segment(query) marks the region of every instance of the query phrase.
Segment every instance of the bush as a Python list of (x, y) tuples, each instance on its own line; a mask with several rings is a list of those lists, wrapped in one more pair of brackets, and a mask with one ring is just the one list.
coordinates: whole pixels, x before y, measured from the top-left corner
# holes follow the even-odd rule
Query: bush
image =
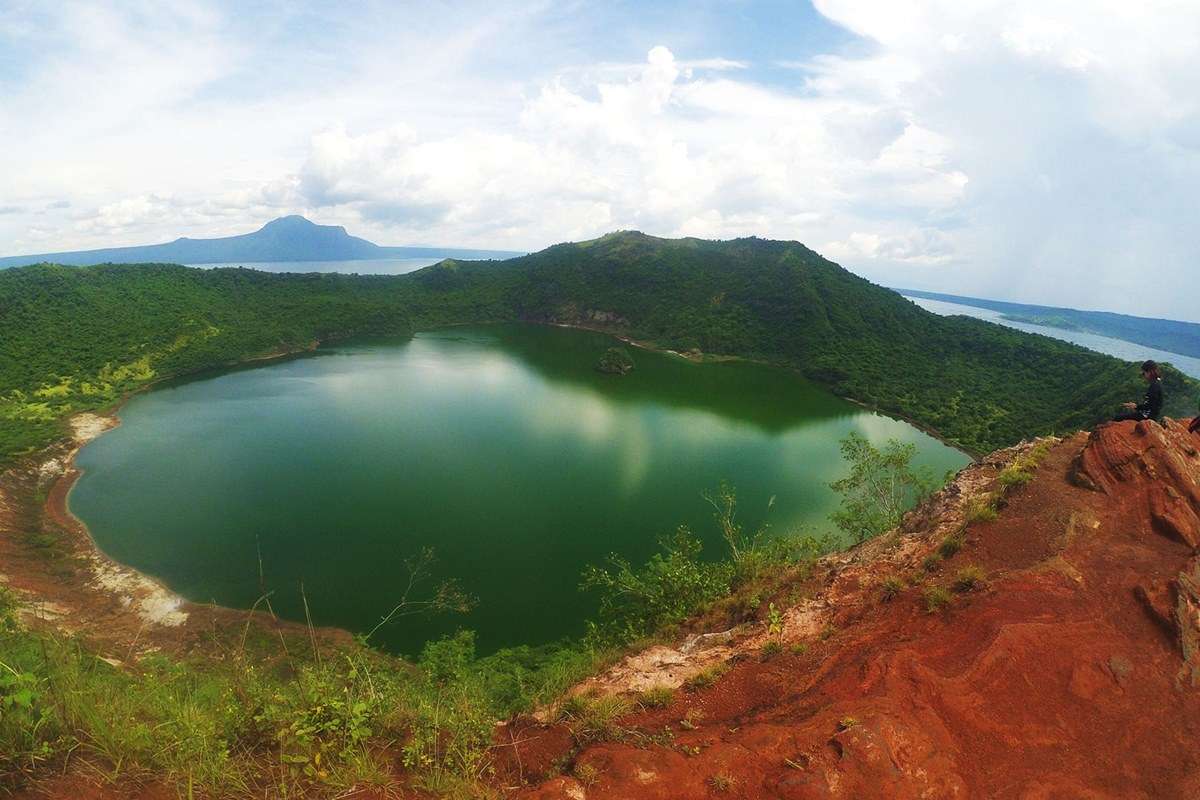
[(954, 535), (946, 538), (939, 544), (937, 552), (944, 559), (948, 559), (952, 557), (961, 550), (963, 541), (960, 535)]
[(841, 443), (843, 458), (850, 464), (850, 474), (829, 486), (842, 495), (841, 509), (830, 516), (836, 525), (857, 543), (896, 527), (905, 513), (934, 488), (933, 478), (927, 471), (915, 470), (911, 463), (916, 451), (915, 446), (891, 440), (880, 451), (859, 434), (851, 432)]
[(623, 739), (627, 731), (617, 724), (617, 720), (633, 711), (633, 706), (630, 700), (620, 695), (605, 695), (595, 696), (573, 695), (564, 702), (559, 710), (558, 719), (570, 729), (572, 734), (580, 744), (596, 741), (618, 740)]
[(890, 602), (902, 592), (904, 588), (904, 582), (897, 577), (891, 576), (883, 581), (881, 585), (881, 598), (882, 602)]
[(668, 625), (680, 622), (707, 604), (729, 593), (732, 571), (728, 563), (707, 563), (700, 561), (701, 541), (682, 525), (673, 536), (660, 541), (662, 552), (655, 554), (647, 564), (640, 568), (633, 567), (628, 560), (614, 554), (609, 557), (607, 568), (588, 566), (584, 572), (580, 588), (600, 591), (599, 618), (588, 633), (593, 642), (628, 642)]
[(937, 586), (929, 586), (924, 593), (927, 612), (932, 613), (945, 608), (951, 603), (952, 599), (951, 593), (943, 587)]
[(969, 592), (981, 586), (984, 581), (984, 575), (983, 571), (979, 566), (972, 565), (963, 568), (957, 572), (952, 583), (952, 587), (955, 592), (962, 593)]
[(965, 516), (968, 523), (985, 522), (993, 521), (998, 518), (998, 510), (995, 498), (990, 494), (984, 494), (969, 498), (964, 505)]

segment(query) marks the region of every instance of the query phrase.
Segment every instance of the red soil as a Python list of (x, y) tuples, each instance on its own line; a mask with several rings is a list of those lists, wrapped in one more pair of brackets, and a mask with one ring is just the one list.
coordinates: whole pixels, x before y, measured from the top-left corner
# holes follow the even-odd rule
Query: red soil
[[(1165, 428), (1153, 423), (1118, 423), (1061, 442), (1049, 453), (1033, 481), (1010, 492), (998, 520), (970, 524), (961, 549), (928, 575), (918, 565), (946, 534), (940, 519), (914, 514), (899, 541), (871, 543), (849, 559), (833, 560), (816, 580), (832, 605), (837, 631), (826, 638), (813, 637), (803, 655), (790, 651), (765, 659), (748, 652), (708, 690), (678, 692), (669, 708), (635, 714), (621, 722), (632, 734), (623, 742), (594, 743), (581, 749), (567, 774), (523, 790), (525, 799), (804, 798), (1200, 798), (1200, 473), (1200, 439), (1172, 420)], [(967, 564), (984, 570), (985, 585), (956, 595), (946, 610), (928, 613), (922, 592), (931, 585), (948, 586)], [(882, 602), (879, 582), (894, 574), (910, 583), (892, 602)]]

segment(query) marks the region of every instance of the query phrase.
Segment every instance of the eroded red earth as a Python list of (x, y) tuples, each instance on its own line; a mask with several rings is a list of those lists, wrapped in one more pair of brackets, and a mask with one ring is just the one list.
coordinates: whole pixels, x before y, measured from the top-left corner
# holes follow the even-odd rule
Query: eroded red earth
[[(910, 516), (899, 539), (874, 542), (826, 563), (816, 588), (833, 623), (799, 655), (790, 646), (768, 659), (746, 650), (722, 679), (708, 689), (678, 692), (668, 708), (639, 713), (620, 721), (630, 732), (620, 741), (594, 742), (573, 756), (564, 744), (565, 773), (541, 782), (527, 772), (524, 799), (646, 800), (725, 797), (806, 800), (842, 798), (1146, 798), (1200, 798), (1200, 455), (1200, 437), (1173, 421), (1111, 424), (1061, 442), (1049, 452), (1032, 482), (1011, 490), (998, 519), (970, 523), (961, 549), (929, 571), (921, 564), (948, 533), (957, 486), (928, 508)], [(982, 568), (984, 585), (958, 594), (944, 610), (929, 612), (924, 593), (931, 586), (948, 586), (968, 564)], [(881, 583), (894, 575), (906, 585), (890, 603), (882, 600)], [(999, 462), (978, 468), (992, 489)], [(554, 762), (545, 752), (528, 761)]]

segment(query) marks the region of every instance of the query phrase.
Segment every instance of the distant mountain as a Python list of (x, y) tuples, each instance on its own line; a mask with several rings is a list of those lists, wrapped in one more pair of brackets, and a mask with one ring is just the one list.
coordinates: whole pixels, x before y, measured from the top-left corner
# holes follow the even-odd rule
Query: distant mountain
[(897, 289), (901, 295), (948, 302), (996, 311), (1007, 320), (1105, 336), (1192, 357), (1200, 357), (1200, 324), (1173, 320), (1139, 317), (1111, 312), (1093, 311), (1025, 304), (915, 290)]
[(273, 220), (255, 232), (236, 236), (208, 239), (181, 238), (164, 244), (0, 257), (0, 268), (47, 262), (71, 265), (90, 265), (104, 263), (173, 263), (196, 264), (247, 262), (319, 261), (364, 260), (390, 258), (438, 258), (501, 259), (521, 255), (517, 252), (433, 247), (385, 247), (351, 235), (341, 226), (318, 225), (301, 216), (293, 215)]

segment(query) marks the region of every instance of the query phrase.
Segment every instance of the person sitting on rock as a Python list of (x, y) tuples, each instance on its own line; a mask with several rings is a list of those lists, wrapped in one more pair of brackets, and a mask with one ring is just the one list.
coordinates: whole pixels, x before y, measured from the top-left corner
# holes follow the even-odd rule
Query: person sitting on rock
[(1146, 360), (1141, 367), (1142, 376), (1148, 383), (1148, 388), (1141, 403), (1128, 402), (1123, 404), (1124, 411), (1120, 412), (1114, 417), (1114, 421), (1139, 420), (1151, 419), (1159, 422), (1165, 397), (1157, 363), (1152, 360)]

